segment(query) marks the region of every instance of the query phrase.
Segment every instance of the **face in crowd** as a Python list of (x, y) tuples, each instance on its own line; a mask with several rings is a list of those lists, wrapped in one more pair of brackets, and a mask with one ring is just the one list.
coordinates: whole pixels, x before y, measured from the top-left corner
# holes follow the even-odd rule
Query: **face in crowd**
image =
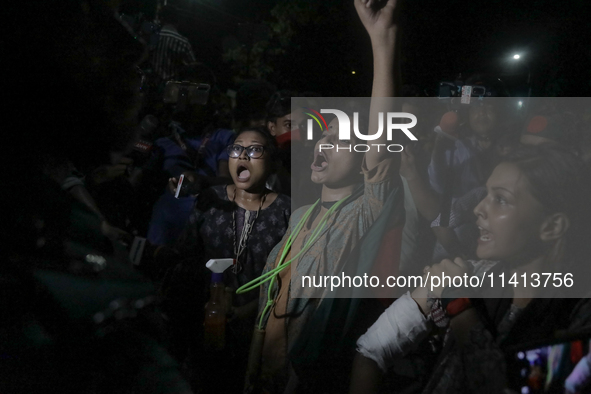
[(282, 117), (277, 118), (275, 122), (268, 121), (268, 128), (272, 136), (278, 137), (284, 134), (292, 132), (292, 114), (290, 113)]
[[(314, 150), (314, 160), (311, 166), (312, 172), (311, 179), (314, 183), (321, 184), (331, 188), (338, 188), (348, 186), (356, 183), (360, 181), (361, 171), (361, 166), (364, 155), (359, 152), (355, 152), (353, 149), (349, 150), (355, 144), (355, 140), (339, 140), (338, 130), (339, 128), (338, 120), (336, 118), (329, 123), (327, 130), (323, 132), (322, 138), (316, 144)], [(331, 149), (320, 149), (320, 144), (330, 144), (335, 147)]]
[[(469, 123), (472, 131), (480, 141), (488, 141), (492, 137), (498, 122), (498, 111), (492, 103), (478, 102), (471, 106), (469, 112)], [(486, 148), (490, 146), (483, 146)], [(489, 143), (484, 145), (490, 145)]]
[(502, 260), (510, 262), (514, 260), (521, 260), (538, 251), (541, 245), (540, 230), (546, 217), (542, 204), (531, 194), (528, 181), (515, 164), (509, 163), (502, 163), (495, 168), (487, 183), (487, 195), (478, 205), (474, 211), (477, 217), (477, 225), (480, 231), (478, 242), (477, 254), (479, 258), (491, 260)]
[(233, 145), (228, 148), (229, 158), (229, 169), (236, 188), (251, 192), (259, 192), (264, 189), (267, 180), (272, 170), (272, 159), (268, 140), (260, 133), (254, 130), (241, 132), (236, 138)]
[(540, 259), (552, 263), (571, 263), (581, 258), (580, 253), (588, 248), (588, 225), (591, 212), (588, 206), (588, 188), (591, 183), (588, 169), (585, 163), (567, 148), (556, 145), (543, 144), (538, 146), (521, 146), (496, 167), (486, 184), (487, 195), (474, 210), (480, 230), (477, 252), (478, 258), (505, 261), (514, 266)]

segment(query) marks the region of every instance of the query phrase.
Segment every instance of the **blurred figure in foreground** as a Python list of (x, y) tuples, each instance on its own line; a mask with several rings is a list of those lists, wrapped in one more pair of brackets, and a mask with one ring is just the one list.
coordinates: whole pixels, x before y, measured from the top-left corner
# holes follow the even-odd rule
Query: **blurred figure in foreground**
[[(100, 165), (118, 162), (132, 141), (137, 121), (139, 82), (134, 68), (144, 55), (144, 46), (132, 37), (118, 18), (115, 2), (94, 0), (51, 3), (22, 3), (7, 10), (8, 41), (1, 44), (5, 55), (12, 60), (4, 68), (11, 77), (6, 86), (13, 94), (9, 104), (7, 126), (14, 130), (10, 154), (5, 155), (4, 170), (11, 188), (2, 188), (2, 197), (10, 209), (1, 230), (3, 261), (0, 267), (0, 345), (1, 393), (71, 392), (116, 393), (191, 393), (162, 344), (151, 283), (140, 276), (127, 263), (115, 260), (112, 246), (100, 232), (100, 218), (61, 189), (60, 185), (68, 173), (56, 171), (70, 162), (82, 171)], [(22, 42), (27, 42), (27, 50), (22, 50)]]

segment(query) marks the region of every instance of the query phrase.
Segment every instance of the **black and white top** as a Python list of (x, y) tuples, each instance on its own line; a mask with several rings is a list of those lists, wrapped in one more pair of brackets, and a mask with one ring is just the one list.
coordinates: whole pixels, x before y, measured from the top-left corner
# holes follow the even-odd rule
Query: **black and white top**
[(164, 25), (159, 34), (158, 43), (151, 55), (151, 61), (153, 69), (156, 75), (164, 81), (171, 79), (177, 76), (179, 70), (182, 66), (197, 62), (190, 43), (187, 38), (179, 34), (173, 26), (169, 25)]
[[(211, 258), (235, 258), (234, 251), (234, 243), (238, 242), (244, 223), (246, 211), (228, 199), (225, 185), (210, 187), (208, 196), (200, 195), (199, 200), (190, 216), (184, 232), (178, 242), (183, 246), (178, 250), (186, 256), (188, 250), (193, 249), (195, 253), (199, 253), (198, 259), (200, 264), (204, 264)], [(280, 194), (268, 207), (261, 210), (257, 219), (257, 211), (250, 211), (249, 218), (250, 224), (254, 226), (248, 238), (246, 246), (240, 257), (240, 271), (235, 275), (230, 267), (224, 274), (226, 285), (236, 289), (259, 276), (264, 268), (268, 256), (271, 251), (281, 240), (288, 226), (291, 209), (291, 200), (287, 195)], [(252, 300), (258, 298), (258, 291), (253, 291), (236, 297), (235, 305), (243, 305)], [(236, 226), (234, 230), (232, 214), (234, 210)]]

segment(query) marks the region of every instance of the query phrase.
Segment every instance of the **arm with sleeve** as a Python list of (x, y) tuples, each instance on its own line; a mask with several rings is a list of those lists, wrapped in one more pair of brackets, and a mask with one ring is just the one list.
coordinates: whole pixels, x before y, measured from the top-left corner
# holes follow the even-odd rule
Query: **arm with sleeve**
[(365, 357), (374, 360), (382, 371), (385, 373), (395, 359), (403, 357), (415, 349), (426, 338), (430, 331), (430, 324), (408, 292), (390, 306), (357, 342), (357, 351)]

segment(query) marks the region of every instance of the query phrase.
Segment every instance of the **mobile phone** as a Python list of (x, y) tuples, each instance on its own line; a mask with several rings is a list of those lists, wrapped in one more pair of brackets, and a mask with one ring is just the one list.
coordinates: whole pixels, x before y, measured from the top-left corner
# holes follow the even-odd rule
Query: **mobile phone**
[(203, 183), (198, 181), (194, 182), (190, 182), (183, 173), (179, 178), (177, 185), (175, 194), (175, 198), (179, 198), (197, 195), (203, 188)]
[[(529, 394), (538, 393), (565, 393), (565, 388), (586, 380), (587, 384), (583, 390), (578, 392), (591, 392), (591, 371), (588, 367), (591, 360), (590, 349), (591, 332), (586, 331), (557, 340), (551, 340), (544, 343), (533, 345), (525, 345), (519, 349), (514, 349), (508, 353), (507, 368), (509, 388), (516, 392)], [(583, 376), (587, 371), (589, 376)]]
[(146, 243), (146, 238), (135, 236), (131, 247), (129, 257), (133, 264), (134, 265), (140, 265)]

